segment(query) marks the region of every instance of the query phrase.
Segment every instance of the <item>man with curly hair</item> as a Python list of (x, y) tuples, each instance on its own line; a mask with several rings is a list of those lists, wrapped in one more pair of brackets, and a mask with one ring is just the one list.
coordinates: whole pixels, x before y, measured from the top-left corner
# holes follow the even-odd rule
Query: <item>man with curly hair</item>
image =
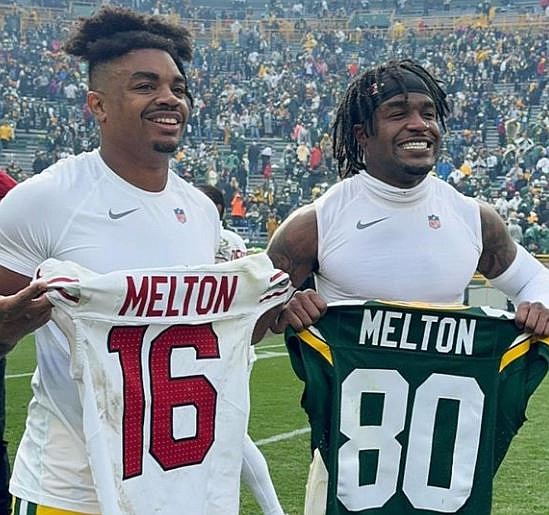
[[(47, 258), (70, 260), (101, 274), (124, 269), (213, 263), (219, 240), (219, 224), (217, 211), (209, 199), (168, 169), (168, 163), (184, 131), (193, 104), (183, 64), (191, 58), (191, 37), (186, 29), (157, 17), (143, 15), (121, 8), (105, 6), (92, 17), (81, 19), (66, 43), (65, 51), (88, 62), (89, 82), (87, 104), (100, 127), (101, 148), (62, 160), (22, 184), (2, 202), (0, 209), (0, 295), (12, 295), (28, 285), (37, 266)], [(32, 381), (33, 393), (24, 434), (17, 453), (10, 489), (15, 498), (15, 514), (47, 513), (52, 515), (97, 514), (101, 511), (84, 438), (82, 404), (72, 375), (68, 342), (56, 325), (51, 321), (36, 331), (37, 369)], [(26, 334), (45, 321), (51, 308), (43, 295), (31, 306), (22, 310), (16, 321), (0, 325), (1, 350), (5, 354)], [(20, 215), (32, 205), (32, 216)], [(154, 513), (174, 513), (165, 509)], [(146, 508), (139, 513), (153, 513)]]

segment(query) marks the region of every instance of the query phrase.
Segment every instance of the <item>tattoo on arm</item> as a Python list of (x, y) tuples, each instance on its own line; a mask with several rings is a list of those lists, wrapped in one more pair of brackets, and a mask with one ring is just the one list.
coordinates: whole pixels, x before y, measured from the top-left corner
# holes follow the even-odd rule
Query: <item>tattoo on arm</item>
[(516, 255), (516, 246), (509, 234), (506, 226), (502, 218), (493, 209), (481, 204), (481, 222), (483, 246), (483, 251), (479, 260), (478, 269), (488, 279), (496, 277), (505, 271), (512, 263)]
[(316, 268), (317, 256), (316, 222), (312, 215), (307, 213), (296, 221), (284, 224), (275, 232), (267, 248), (267, 254), (273, 262), (274, 266), (288, 273), (294, 286), (299, 287), (306, 279), (309, 274)]
[(273, 263), (275, 267), (284, 271), (291, 275), (295, 270), (295, 265), (292, 260), (291, 253), (287, 251), (287, 247), (284, 243), (284, 239), (281, 235), (280, 237), (274, 236), (269, 244), (267, 250), (267, 254)]

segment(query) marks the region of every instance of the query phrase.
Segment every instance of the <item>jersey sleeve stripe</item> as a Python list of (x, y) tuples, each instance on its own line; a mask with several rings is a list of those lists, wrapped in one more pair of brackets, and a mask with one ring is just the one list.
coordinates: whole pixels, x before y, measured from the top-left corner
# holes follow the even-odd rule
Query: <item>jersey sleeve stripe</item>
[(289, 290), (289, 285), (286, 285), (286, 286), (282, 288), (277, 291), (270, 291), (261, 297), (260, 297), (259, 301), (260, 303), (275, 297), (286, 295)]
[(528, 352), (534, 343), (549, 345), (549, 338), (547, 337), (540, 339), (535, 338), (531, 336), (520, 344), (516, 345), (504, 353), (501, 359), (500, 363), (499, 372), (505, 369), (508, 365)]
[(313, 334), (308, 330), (304, 330), (297, 334), (301, 341), (308, 345), (315, 350), (320, 353), (322, 357), (332, 365), (333, 365), (333, 359), (330, 347), (328, 346), (326, 342), (321, 339)]
[(54, 278), (47, 280), (48, 287), (50, 285), (55, 285), (58, 283), (75, 283), (79, 282), (79, 280), (74, 278), (66, 277), (54, 277)]
[(285, 271), (279, 270), (278, 272), (273, 275), (270, 279), (270, 282), (275, 282), (279, 280), (282, 276), (287, 275)]
[[(70, 294), (66, 286), (69, 286), (79, 282), (79, 280), (74, 278), (66, 277), (55, 277), (47, 281), (48, 289), (51, 291), (55, 291), (61, 296), (68, 300), (77, 304), (79, 303), (79, 297)], [(71, 289), (74, 291), (74, 288)]]

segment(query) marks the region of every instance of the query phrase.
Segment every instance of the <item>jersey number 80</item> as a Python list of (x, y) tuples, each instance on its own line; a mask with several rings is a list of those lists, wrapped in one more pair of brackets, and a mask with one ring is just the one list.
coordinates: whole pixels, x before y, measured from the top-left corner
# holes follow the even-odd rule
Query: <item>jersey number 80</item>
[[(381, 507), (396, 494), (400, 463), (403, 468), (402, 491), (414, 508), (452, 514), (465, 504), (471, 493), (479, 448), (484, 400), (484, 395), (475, 378), (433, 373), (416, 389), (411, 415), (407, 448), (405, 452), (396, 437), (404, 430), (409, 392), (409, 384), (398, 371), (379, 369), (356, 369), (342, 382), (340, 430), (349, 440), (339, 448), (338, 459), (337, 497), (349, 511), (359, 511)], [(459, 407), (449, 487), (431, 486), (428, 481), (431, 466), (437, 407), (440, 399), (449, 399), (459, 402)], [(363, 393), (376, 393), (384, 395), (381, 425), (360, 425), (360, 407)], [(378, 463), (374, 483), (360, 485), (360, 473), (359, 452), (368, 450), (378, 451)]]

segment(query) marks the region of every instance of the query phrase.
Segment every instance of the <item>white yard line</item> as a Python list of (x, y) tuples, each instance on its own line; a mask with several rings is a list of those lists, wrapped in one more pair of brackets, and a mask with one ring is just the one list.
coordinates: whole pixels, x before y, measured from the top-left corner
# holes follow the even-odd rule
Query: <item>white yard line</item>
[[(303, 434), (310, 433), (310, 427), (306, 427), (304, 428), (298, 429), (289, 432), (283, 433), (266, 438), (258, 440), (254, 443), (258, 446), (261, 446), (269, 444), (294, 438)], [(277, 353), (269, 352), (258, 355), (258, 359), (265, 359), (279, 357), (288, 355), (285, 353)], [(33, 375), (33, 371), (28, 373), (10, 374), (5, 376), (6, 379), (20, 378), (25, 377), (29, 377)], [(277, 347), (276, 345), (271, 347)]]
[(256, 350), (259, 351), (263, 349), (267, 349), (276, 348), (285, 347), (285, 344), (283, 343), (279, 344), (263, 345), (260, 345), (256, 346)]
[(30, 373), (11, 374), (5, 376), (5, 379), (19, 378), (24, 377), (29, 377), (33, 375), (33, 372), (28, 372)]
[(288, 357), (288, 354), (285, 352), (270, 352), (269, 351), (265, 352), (257, 353), (256, 356), (258, 360), (263, 359), (275, 358), (280, 357)]
[(266, 438), (258, 440), (254, 442), (258, 447), (264, 445), (281, 441), (291, 439), (300, 435), (305, 434), (310, 432), (310, 427), (306, 427), (300, 429), (276, 435)]

